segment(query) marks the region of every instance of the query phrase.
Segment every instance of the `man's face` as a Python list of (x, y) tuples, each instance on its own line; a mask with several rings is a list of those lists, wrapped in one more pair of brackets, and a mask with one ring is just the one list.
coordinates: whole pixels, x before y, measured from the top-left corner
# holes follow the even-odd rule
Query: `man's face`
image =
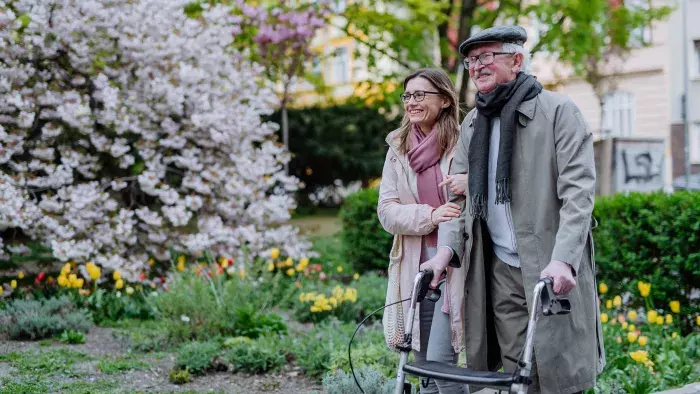
[[(499, 84), (505, 83), (515, 79), (522, 64), (522, 54), (495, 54), (493, 57), (493, 63), (484, 66), (480, 61), (470, 61), (469, 68), (469, 74), (472, 80), (480, 93), (487, 93), (491, 91)], [(483, 53), (492, 52), (504, 52), (501, 43), (489, 43), (476, 46), (470, 49), (468, 53), (468, 57), (477, 57)]]

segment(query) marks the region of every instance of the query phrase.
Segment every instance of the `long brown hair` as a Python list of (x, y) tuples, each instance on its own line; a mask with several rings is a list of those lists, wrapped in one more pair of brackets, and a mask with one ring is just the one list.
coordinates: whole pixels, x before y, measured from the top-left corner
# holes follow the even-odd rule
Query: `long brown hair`
[[(449, 101), (449, 107), (443, 109), (438, 116), (433, 132), (437, 133), (437, 137), (439, 149), (438, 153), (440, 157), (447, 151), (452, 150), (458, 140), (459, 132), (459, 114), (457, 94), (453, 83), (447, 74), (442, 69), (428, 68), (423, 68), (415, 71), (405, 78), (404, 83), (404, 92), (408, 82), (414, 78), (421, 77), (431, 82), (440, 94)], [(406, 154), (411, 149), (409, 136), (412, 128), (412, 125), (406, 112), (405, 111), (397, 137), (399, 140), (399, 149), (402, 154)]]

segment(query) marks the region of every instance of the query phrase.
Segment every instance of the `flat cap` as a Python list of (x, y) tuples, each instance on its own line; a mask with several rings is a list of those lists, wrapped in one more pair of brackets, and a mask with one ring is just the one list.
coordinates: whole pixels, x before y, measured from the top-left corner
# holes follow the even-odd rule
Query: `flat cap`
[(479, 32), (463, 42), (460, 46), (458, 51), (465, 57), (472, 46), (487, 43), (499, 42), (502, 43), (511, 43), (521, 45), (527, 40), (527, 33), (524, 28), (517, 26), (495, 26)]

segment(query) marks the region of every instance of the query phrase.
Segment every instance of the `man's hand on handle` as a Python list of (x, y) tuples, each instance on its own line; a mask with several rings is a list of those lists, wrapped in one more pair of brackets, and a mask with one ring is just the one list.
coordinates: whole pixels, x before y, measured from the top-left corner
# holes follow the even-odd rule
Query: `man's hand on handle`
[(451, 257), (450, 251), (445, 248), (438, 248), (435, 256), (427, 261), (420, 265), (420, 270), (423, 271), (429, 269), (434, 272), (434, 276), (432, 281), (430, 285), (431, 288), (437, 288), (440, 279), (443, 272), (449, 264)]
[(553, 259), (541, 273), (540, 278), (551, 277), (553, 280), (553, 289), (555, 294), (558, 295), (566, 294), (576, 286), (576, 282), (573, 275), (572, 267), (568, 264), (564, 262)]

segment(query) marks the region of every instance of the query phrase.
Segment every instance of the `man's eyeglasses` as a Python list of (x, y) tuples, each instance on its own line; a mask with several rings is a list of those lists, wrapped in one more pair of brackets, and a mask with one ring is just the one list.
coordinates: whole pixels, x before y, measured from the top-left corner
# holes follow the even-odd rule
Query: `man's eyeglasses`
[(463, 60), (464, 68), (468, 69), (471, 67), (475, 67), (477, 60), (484, 66), (492, 64), (495, 60), (495, 55), (510, 54), (514, 54), (514, 52), (485, 52), (475, 56), (465, 57)]
[(414, 98), (415, 102), (420, 102), (424, 100), (426, 94), (440, 94), (439, 92), (423, 91), (415, 91), (413, 94), (409, 93), (404, 93), (400, 95), (401, 99), (404, 103), (408, 103), (412, 97)]

